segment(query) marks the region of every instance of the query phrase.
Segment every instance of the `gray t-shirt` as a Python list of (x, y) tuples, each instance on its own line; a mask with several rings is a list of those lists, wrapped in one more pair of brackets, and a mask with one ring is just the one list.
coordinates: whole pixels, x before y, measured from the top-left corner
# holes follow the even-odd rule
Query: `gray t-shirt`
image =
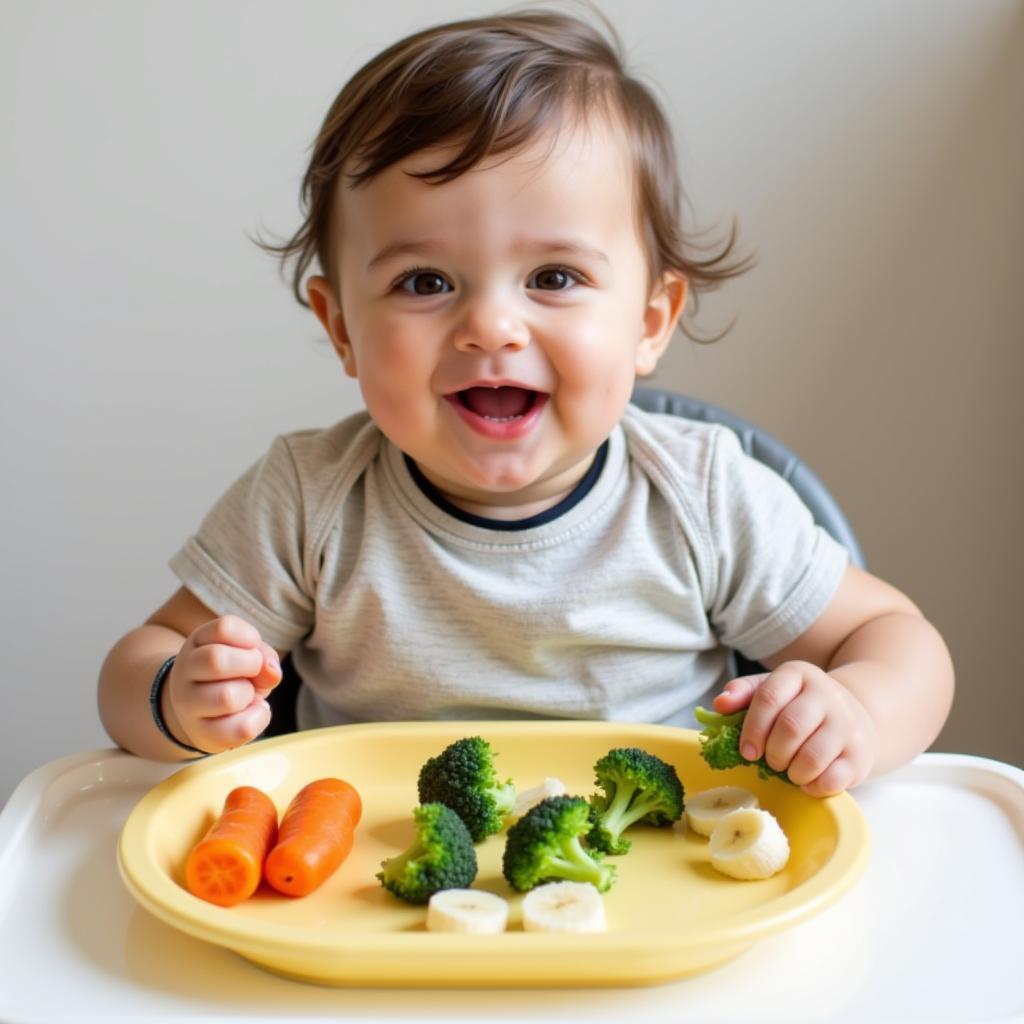
[(463, 520), (423, 493), (402, 454), (362, 412), (326, 429), (293, 433), (276, 439), (269, 451), (228, 490), (170, 564), (182, 583), (218, 614), (234, 613), (252, 622), (270, 645), (289, 651), (305, 684), (297, 712), (300, 727), (378, 720), (569, 718), (692, 724), (692, 708), (728, 678), (730, 647), (755, 660), (774, 653), (802, 634), (829, 604), (845, 571), (847, 552), (818, 526), (796, 494), (777, 474), (745, 454), (728, 428), (630, 408), (609, 438), (605, 462), (593, 486), (562, 514), (536, 525), (500, 529)]

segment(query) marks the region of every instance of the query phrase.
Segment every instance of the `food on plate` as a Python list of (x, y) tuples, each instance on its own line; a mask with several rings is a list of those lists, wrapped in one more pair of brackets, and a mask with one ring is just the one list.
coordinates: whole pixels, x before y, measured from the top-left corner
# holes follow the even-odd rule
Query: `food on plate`
[(381, 863), (382, 870), (375, 875), (386, 889), (401, 899), (414, 904), (424, 904), (439, 890), (468, 888), (476, 877), (478, 866), (472, 837), (459, 815), (448, 806), (438, 801), (417, 806), (413, 811), (416, 834), (414, 841), (404, 852)]
[(591, 882), (600, 893), (610, 888), (616, 877), (616, 867), (602, 863), (602, 853), (585, 850), (582, 841), (591, 828), (589, 803), (584, 797), (563, 795), (544, 799), (508, 829), (503, 857), (503, 875), (513, 888), (520, 891), (528, 891), (545, 882), (561, 880)]
[(324, 778), (306, 784), (295, 796), (286, 809), (279, 826), (277, 841), (268, 854), (264, 866), (264, 876), (269, 884), (280, 893), (295, 897), (305, 896), (319, 888), (338, 868), (351, 851), (356, 827), (361, 817), (362, 805), (359, 793), (348, 783), (338, 778)]
[(722, 786), (705, 790), (692, 795), (686, 801), (685, 814), (687, 823), (692, 831), (700, 835), (709, 836), (720, 819), (733, 811), (748, 808), (757, 808), (759, 804), (756, 796), (745, 788), (734, 786)]
[(524, 896), (522, 903), (523, 926), (526, 931), (585, 933), (603, 932), (608, 929), (603, 900), (597, 889), (591, 883), (563, 881), (544, 884), (533, 889)]
[(559, 779), (554, 777), (546, 777), (541, 784), (521, 791), (518, 793), (511, 817), (518, 819), (524, 815), (534, 806), (542, 800), (552, 796), (566, 795), (567, 791), (565, 784)]
[(439, 802), (453, 809), (464, 822), (474, 842), (479, 842), (487, 836), (499, 832), (516, 804), (516, 789), (511, 780), (500, 782), (494, 764), (495, 754), (490, 744), (478, 735), (461, 739), (450, 744), (438, 755), (427, 760), (420, 770), (418, 782), (418, 796), (421, 804)]
[(429, 931), (481, 934), (496, 934), (504, 931), (507, 923), (509, 908), (506, 900), (496, 894), (482, 890), (461, 888), (440, 890), (432, 895), (428, 902), (426, 926)]
[(265, 857), (275, 841), (278, 827), (277, 809), (270, 798), (260, 790), (249, 786), (235, 787), (227, 796), (222, 812), (199, 843), (191, 850), (186, 862), (185, 873), (186, 888), (195, 896), (223, 907), (234, 906), (251, 896), (259, 886)]
[(771, 768), (763, 756), (753, 761), (744, 758), (740, 752), (740, 736), (747, 709), (726, 716), (697, 706), (694, 717), (703, 727), (699, 735), (701, 756), (712, 769), (723, 770), (745, 765), (753, 765), (757, 767), (760, 777), (766, 779), (774, 777), (790, 782), (787, 773)]
[(682, 816), (684, 808), (684, 789), (673, 766), (645, 750), (633, 747), (612, 749), (594, 764), (596, 783), (603, 792), (590, 797), (592, 826), (587, 837), (589, 845), (608, 854), (625, 854), (630, 848), (632, 843), (621, 834), (631, 826), (641, 822), (660, 827), (669, 826)]
[(767, 878), (781, 870), (788, 862), (790, 850), (787, 837), (772, 814), (764, 809), (747, 808), (734, 811), (719, 820), (711, 834), (709, 844), (711, 864), (717, 870), (733, 878), (747, 880)]

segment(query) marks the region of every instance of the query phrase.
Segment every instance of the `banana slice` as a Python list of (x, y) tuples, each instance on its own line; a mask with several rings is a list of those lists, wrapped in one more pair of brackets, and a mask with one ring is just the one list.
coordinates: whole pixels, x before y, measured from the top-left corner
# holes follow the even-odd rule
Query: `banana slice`
[(736, 810), (720, 819), (711, 833), (709, 847), (712, 867), (736, 879), (762, 879), (770, 877), (785, 866), (789, 857), (789, 844), (787, 838), (776, 820), (768, 811), (753, 808)]
[(529, 891), (523, 898), (522, 909), (524, 930), (531, 931), (586, 933), (604, 932), (608, 929), (602, 897), (591, 883), (563, 881), (544, 884)]
[(567, 791), (565, 784), (557, 778), (547, 776), (541, 784), (522, 791), (518, 794), (513, 812), (515, 819), (523, 816), (534, 806), (544, 799), (553, 796), (565, 795)]
[(508, 915), (508, 903), (498, 895), (483, 890), (465, 889), (445, 889), (432, 894), (428, 903), (426, 924), (428, 931), (443, 932), (455, 932), (479, 934), (495, 934), (505, 931)]
[(687, 797), (685, 809), (687, 823), (692, 831), (701, 835), (710, 836), (714, 827), (721, 818), (735, 810), (758, 807), (758, 799), (753, 793), (740, 787), (732, 786), (723, 786), (706, 790)]

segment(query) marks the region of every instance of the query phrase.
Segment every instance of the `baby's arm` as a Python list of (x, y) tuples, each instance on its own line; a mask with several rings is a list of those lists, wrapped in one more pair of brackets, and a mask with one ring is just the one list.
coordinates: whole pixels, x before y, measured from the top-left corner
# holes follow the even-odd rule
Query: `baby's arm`
[(150, 692), (156, 672), (171, 655), (176, 659), (163, 687), (159, 710), (173, 737), (202, 751), (215, 752), (242, 745), (261, 733), (270, 721), (270, 709), (264, 698), (282, 678), (277, 652), (263, 641), (254, 626), (233, 615), (219, 617), (183, 587), (140, 627), (130, 632), (113, 647), (101, 670), (98, 695), (101, 720), (114, 742), (136, 754), (158, 760), (181, 760), (194, 755), (167, 739), (158, 729), (150, 709)]
[(949, 714), (954, 689), (952, 661), (940, 635), (906, 596), (883, 581), (851, 566), (830, 605), (802, 636), (775, 655), (763, 660), (770, 673), (731, 680), (713, 702), (717, 711), (729, 714), (749, 705), (741, 738), (741, 752), (751, 760), (764, 754), (771, 767), (788, 772), (790, 779), (814, 797), (834, 794), (909, 761), (933, 741)]

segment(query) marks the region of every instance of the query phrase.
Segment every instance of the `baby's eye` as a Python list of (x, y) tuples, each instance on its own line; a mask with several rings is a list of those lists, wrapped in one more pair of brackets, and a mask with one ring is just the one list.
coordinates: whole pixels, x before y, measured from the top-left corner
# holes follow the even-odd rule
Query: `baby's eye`
[(568, 290), (580, 282), (579, 276), (569, 269), (561, 267), (548, 267), (538, 271), (531, 277), (527, 283), (529, 287), (541, 290)]
[(450, 284), (438, 273), (431, 271), (413, 271), (408, 274), (397, 283), (397, 287), (410, 294), (422, 296), (430, 296), (444, 293), (451, 290)]

